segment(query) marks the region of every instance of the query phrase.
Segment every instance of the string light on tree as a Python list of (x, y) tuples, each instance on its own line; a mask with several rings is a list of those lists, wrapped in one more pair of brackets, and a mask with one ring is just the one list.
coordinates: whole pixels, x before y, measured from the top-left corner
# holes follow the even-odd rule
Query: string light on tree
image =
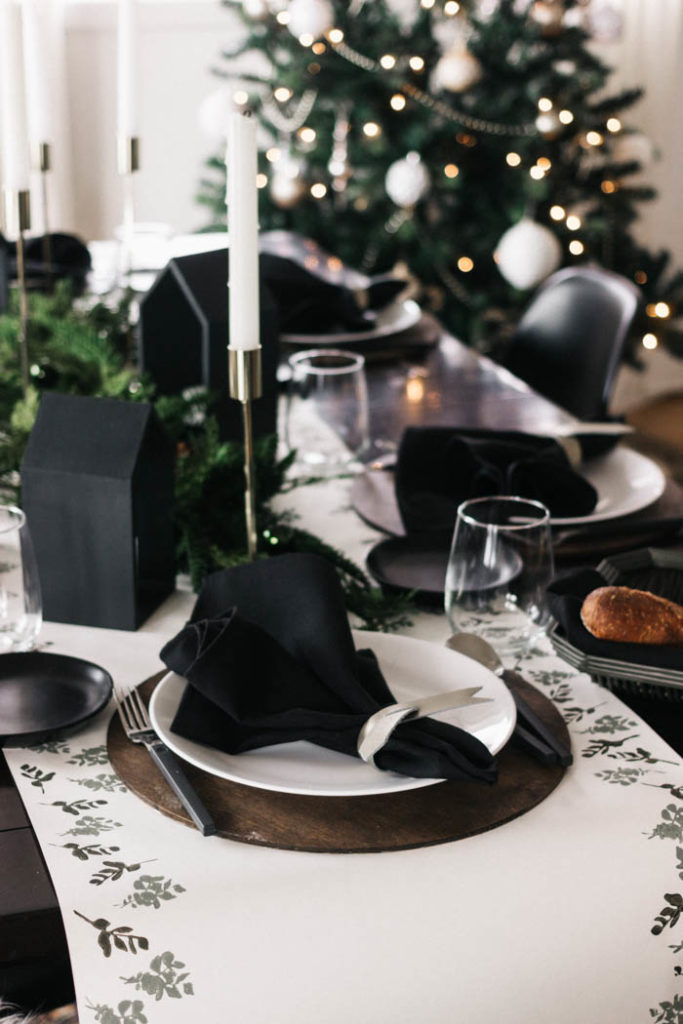
[(658, 346), (658, 338), (654, 333), (648, 332), (642, 337), (642, 343), (643, 347), (649, 350), (655, 350)]

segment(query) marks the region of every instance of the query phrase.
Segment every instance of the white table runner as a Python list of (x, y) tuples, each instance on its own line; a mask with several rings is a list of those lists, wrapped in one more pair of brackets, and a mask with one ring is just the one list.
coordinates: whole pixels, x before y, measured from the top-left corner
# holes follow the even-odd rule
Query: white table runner
[[(189, 1021), (228, 1021), (238, 1024), (436, 1023), (497, 1020), (510, 1024), (629, 1024), (683, 1022), (683, 802), (683, 766), (679, 757), (620, 701), (554, 656), (545, 641), (522, 666), (525, 676), (556, 702), (570, 727), (575, 761), (558, 788), (533, 811), (491, 832), (442, 846), (392, 853), (345, 855), (294, 853), (208, 838), (163, 816), (123, 788), (107, 759), (105, 743), (110, 708), (81, 733), (64, 741), (5, 752), (45, 856), (60, 902), (71, 953), (81, 1024), (185, 1024)], [(108, 668), (117, 682), (132, 686), (159, 669), (159, 647), (180, 627), (191, 606), (191, 595), (176, 594), (137, 634), (46, 624), (41, 638), (52, 650), (90, 659)], [(345, 508), (346, 488), (338, 482), (294, 492), (285, 504), (298, 504), (306, 525), (358, 559), (376, 535)], [(442, 644), (448, 629), (443, 615), (418, 615), (410, 634)]]

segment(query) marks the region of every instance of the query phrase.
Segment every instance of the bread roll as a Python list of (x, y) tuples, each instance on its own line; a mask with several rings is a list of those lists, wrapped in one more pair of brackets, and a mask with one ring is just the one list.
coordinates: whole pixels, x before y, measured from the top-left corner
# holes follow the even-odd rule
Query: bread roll
[(597, 589), (588, 594), (583, 603), (580, 614), (584, 626), (597, 638), (611, 641), (658, 645), (668, 645), (683, 646), (683, 607), (649, 592), (621, 586), (605, 586)]

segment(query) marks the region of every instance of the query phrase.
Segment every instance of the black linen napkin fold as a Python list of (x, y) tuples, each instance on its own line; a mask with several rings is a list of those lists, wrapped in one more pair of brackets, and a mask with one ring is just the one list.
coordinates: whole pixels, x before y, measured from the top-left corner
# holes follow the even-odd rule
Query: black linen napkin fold
[[(295, 554), (275, 557), (212, 574), (206, 579), (189, 624), (161, 650), (161, 658), (171, 670), (185, 677), (188, 683), (171, 728), (181, 736), (234, 754), (261, 747), (303, 739), (354, 756), (361, 726), (372, 713), (395, 700), (371, 651), (356, 651), (348, 624), (341, 589), (333, 566), (317, 555)], [(416, 777), (464, 779), (492, 782), (496, 779), (496, 761), (481, 742), (461, 729), (429, 719), (401, 724), (375, 759), (380, 768)]]
[(669, 645), (655, 645), (609, 641), (597, 638), (584, 626), (580, 616), (580, 611), (584, 600), (592, 590), (610, 585), (597, 570), (582, 568), (561, 573), (552, 579), (547, 589), (548, 603), (553, 616), (561, 626), (566, 637), (571, 644), (588, 655), (665, 669), (683, 670), (683, 649)]
[(437, 426), (433, 427), (409, 427), (404, 432), (399, 449), (395, 475), (395, 493), (403, 523), (408, 533), (436, 533), (451, 536), (458, 506), (464, 499), (507, 494), (537, 500), (546, 505), (554, 517), (570, 517), (590, 514), (597, 501), (597, 492), (580, 474), (573, 470), (562, 447), (554, 439), (510, 431), (474, 430)]

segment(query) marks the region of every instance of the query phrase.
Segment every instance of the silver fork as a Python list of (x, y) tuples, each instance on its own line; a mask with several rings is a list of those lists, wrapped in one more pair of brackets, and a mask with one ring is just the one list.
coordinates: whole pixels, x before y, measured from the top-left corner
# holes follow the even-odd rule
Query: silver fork
[(173, 752), (161, 741), (152, 727), (146, 707), (137, 690), (133, 689), (126, 693), (115, 688), (114, 693), (122, 726), (129, 740), (145, 746), (167, 781), (191, 817), (196, 827), (204, 836), (215, 835), (216, 825), (184, 773), (180, 763)]

